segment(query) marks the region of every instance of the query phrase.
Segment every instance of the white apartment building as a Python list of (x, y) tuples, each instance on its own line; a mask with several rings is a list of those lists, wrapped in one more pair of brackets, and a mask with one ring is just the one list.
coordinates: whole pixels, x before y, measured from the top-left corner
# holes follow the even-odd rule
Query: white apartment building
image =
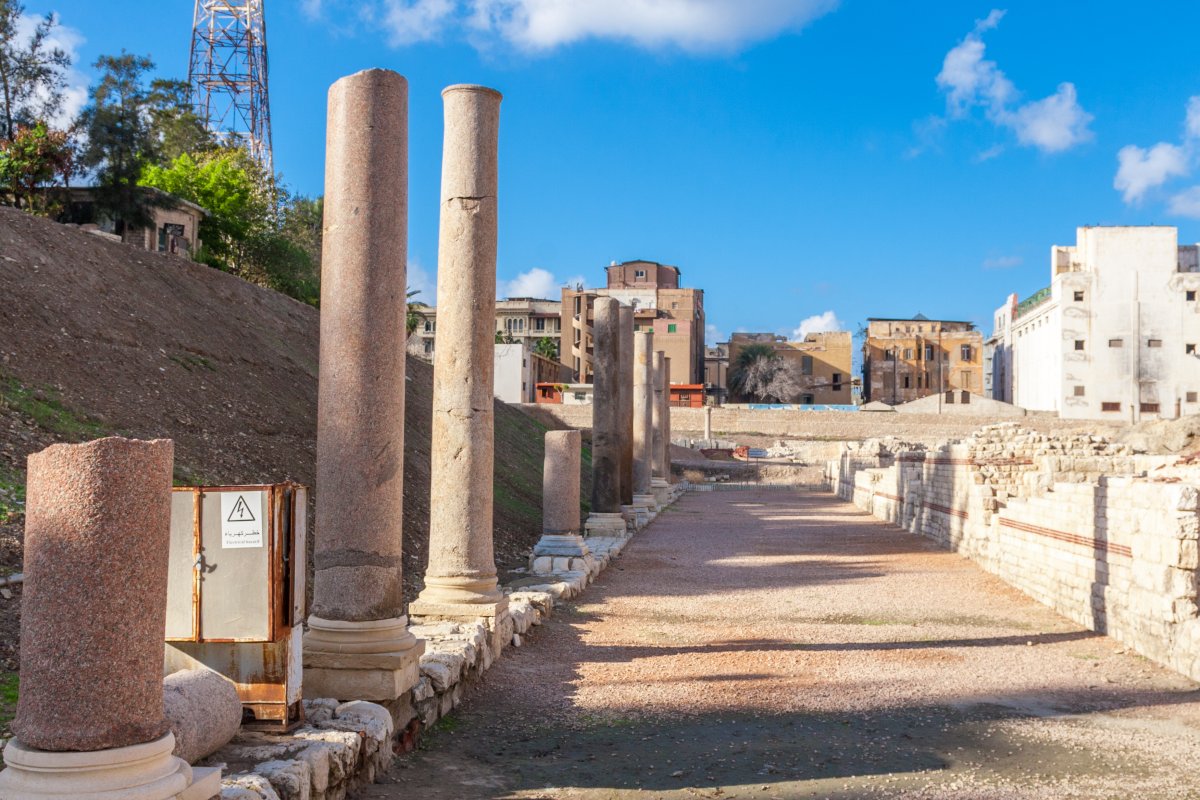
[(1051, 285), (1018, 303), (1014, 294), (996, 311), (991, 363), (993, 396), (1030, 410), (1055, 411), (1063, 418), (1137, 421), (1200, 414), (1200, 247), (1178, 244), (1178, 229), (1169, 226), (1079, 227), (1075, 246), (1054, 246), (1051, 251)]

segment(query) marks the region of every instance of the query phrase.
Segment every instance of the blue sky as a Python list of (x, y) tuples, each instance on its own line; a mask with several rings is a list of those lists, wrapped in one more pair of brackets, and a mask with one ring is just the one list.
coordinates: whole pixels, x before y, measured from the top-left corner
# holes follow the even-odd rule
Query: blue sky
[[(1050, 245), (1072, 243), (1079, 224), (1176, 224), (1185, 243), (1200, 238), (1200, 99), (1189, 114), (1189, 99), (1200, 94), (1200, 70), (1181, 33), (1200, 27), (1200, 3), (1170, 0), (1139, 10), (1116, 0), (1065, 2), (830, 0), (266, 0), (276, 167), (296, 192), (322, 192), (325, 91), (339, 76), (374, 66), (396, 69), (410, 81), (410, 278), (431, 296), (435, 271), (441, 135), (440, 88), (467, 81), (502, 90), (500, 293), (547, 292), (577, 276), (595, 285), (609, 261), (642, 258), (680, 265), (686, 285), (704, 289), (712, 334), (763, 329), (787, 334), (836, 321), (851, 331), (868, 316), (926, 316), (973, 320), (988, 332), (993, 311), (1011, 291), (1026, 296), (1048, 283)], [(188, 0), (122, 0), (120, 14), (93, 0), (25, 0), (30, 13), (58, 12), (86, 82), (95, 56), (124, 49), (152, 55), (163, 75), (185, 77), (193, 4)]]

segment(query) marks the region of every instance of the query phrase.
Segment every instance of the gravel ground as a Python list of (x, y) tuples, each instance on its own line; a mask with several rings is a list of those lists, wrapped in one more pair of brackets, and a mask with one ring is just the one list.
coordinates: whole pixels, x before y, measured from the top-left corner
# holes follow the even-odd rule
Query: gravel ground
[(1059, 617), (961, 559), (822, 493), (750, 490), (687, 495), (637, 539), (578, 603), (561, 610), (519, 650), (508, 651), (462, 707), (428, 733), (420, 750), (399, 760), (388, 781), (369, 790), (368, 798), (880, 798), (1200, 798), (1191, 766), (1200, 763), (1200, 695), (1195, 684)]

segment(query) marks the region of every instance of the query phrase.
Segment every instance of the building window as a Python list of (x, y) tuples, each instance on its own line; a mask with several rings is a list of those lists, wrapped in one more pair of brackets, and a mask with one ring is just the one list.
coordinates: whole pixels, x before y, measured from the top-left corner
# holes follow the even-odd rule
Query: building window
[(1162, 339), (1149, 339), (1147, 342), (1147, 348), (1162, 348)]
[(963, 371), (961, 374), (961, 384), (962, 388), (966, 389), (970, 389), (972, 385), (972, 380), (971, 382), (972, 375), (970, 371)]
[(426, 319), (424, 323), (424, 332), (431, 333), (435, 332), (435, 321)]
[(534, 322), (534, 329), (538, 331), (544, 331), (546, 328), (546, 320), (543, 318), (537, 318)]
[(923, 386), (923, 376), (919, 374), (917, 377), (917, 388), (922, 390)]
[(801, 371), (802, 375), (809, 376), (813, 375), (813, 357), (806, 355), (801, 358)]
[(967, 391), (960, 391), (960, 400), (961, 404), (970, 404), (970, 393)]
[(906, 348), (904, 351), (904, 360), (913, 360), (913, 348)]
[(1140, 413), (1158, 413), (1160, 407), (1158, 403), (1140, 403)]
[(1197, 345), (1194, 343), (1185, 344), (1185, 354), (1191, 355), (1195, 355), (1197, 352)]
[(678, 309), (679, 305), (678, 302), (671, 302), (671, 307), (673, 310)]
[(425, 354), (431, 354), (434, 349), (434, 340), (428, 339), (424, 341), (424, 350)]
[(961, 345), (960, 357), (962, 361), (971, 362), (973, 355), (973, 348), (969, 345)]
[(946, 390), (944, 399), (946, 404), (954, 404), (955, 400), (954, 393), (952, 390)]
[(1121, 403), (1117, 402), (1103, 402), (1101, 405), (1101, 412), (1119, 412), (1121, 409)]
[(677, 324), (668, 324), (667, 329), (667, 333), (677, 333)]
[(933, 361), (935, 357), (934, 354), (934, 349), (932, 345), (925, 345), (925, 352), (924, 356), (926, 361)]
[(842, 386), (842, 375), (839, 373), (833, 373), (832, 378), (832, 387), (833, 391), (841, 391), (843, 387)]
[(910, 388), (910, 377), (906, 375), (903, 378), (903, 388), (907, 389)]
[(647, 275), (646, 270), (635, 270), (635, 280), (640, 279), (645, 279)]
[(1114, 339), (1110, 339), (1107, 345), (1111, 348), (1123, 348), (1123, 339), (1118, 338)]
[(586, 392), (574, 392), (573, 395), (574, 399), (581, 402), (586, 400)]
[(1198, 399), (1198, 392), (1186, 392), (1186, 402), (1191, 403), (1196, 403)]
[(813, 405), (815, 400), (814, 396), (810, 394), (806, 394), (801, 396), (801, 405)]
[(895, 361), (895, 351), (891, 349), (886, 349), (884, 352), (884, 361)]
[(1074, 302), (1082, 302), (1084, 299), (1084, 291), (1080, 290), (1076, 290), (1074, 293)]
[(1187, 290), (1185, 294), (1185, 299), (1188, 301), (1195, 301), (1197, 298), (1197, 290)]
[(1074, 350), (1079, 351), (1083, 351), (1085, 348), (1085, 340), (1074, 340)]
[(1073, 396), (1078, 397), (1085, 397), (1085, 386), (1073, 386)]

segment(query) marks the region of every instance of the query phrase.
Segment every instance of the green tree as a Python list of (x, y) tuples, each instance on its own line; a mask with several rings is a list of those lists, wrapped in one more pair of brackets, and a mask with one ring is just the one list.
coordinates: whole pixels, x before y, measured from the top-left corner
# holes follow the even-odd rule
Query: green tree
[(80, 160), (83, 167), (94, 170), (96, 181), (95, 195), (97, 210), (113, 219), (118, 235), (131, 228), (143, 228), (152, 224), (152, 208), (166, 204), (165, 199), (138, 186), (143, 166), (157, 161), (157, 145), (151, 119), (152, 94), (144, 84), (145, 75), (155, 66), (150, 59), (123, 52), (118, 56), (101, 56), (93, 66), (102, 73), (90, 94), (90, 102), (81, 115), (80, 124), (88, 139)]
[(311, 198), (298, 195), (282, 206), (282, 233), (291, 241), (306, 251), (315, 264), (320, 264), (322, 256), (323, 224), (323, 197)]
[(169, 164), (184, 154), (199, 155), (217, 147), (216, 140), (206, 127), (204, 122), (195, 112), (191, 102), (191, 88), (187, 82), (173, 79), (156, 79), (151, 82), (148, 97), (148, 111), (152, 137), (155, 144), (154, 158), (156, 163)]
[(52, 119), (61, 112), (67, 71), (72, 64), (69, 55), (60, 48), (51, 46), (52, 34), (59, 24), (54, 14), (48, 14), (37, 23), (31, 32), (24, 31), (21, 21), (25, 13), (23, 4), (14, 0), (0, 0), (0, 140), (13, 141), (20, 127), (33, 127), (39, 120)]
[(549, 359), (557, 361), (559, 354), (559, 344), (558, 340), (548, 336), (538, 339), (533, 348), (533, 352), (543, 356)]
[(411, 336), (423, 322), (424, 318), (416, 309), (429, 307), (426, 303), (412, 299), (420, 294), (420, 289), (410, 289), (406, 293), (406, 306), (407, 310), (406, 319), (406, 338)]
[(47, 187), (59, 182), (65, 185), (72, 171), (74, 159), (74, 149), (67, 132), (50, 130), (45, 123), (39, 122), (33, 126), (20, 128), (11, 140), (0, 142), (0, 200), (36, 214), (47, 215), (55, 205), (52, 198), (43, 190)]

